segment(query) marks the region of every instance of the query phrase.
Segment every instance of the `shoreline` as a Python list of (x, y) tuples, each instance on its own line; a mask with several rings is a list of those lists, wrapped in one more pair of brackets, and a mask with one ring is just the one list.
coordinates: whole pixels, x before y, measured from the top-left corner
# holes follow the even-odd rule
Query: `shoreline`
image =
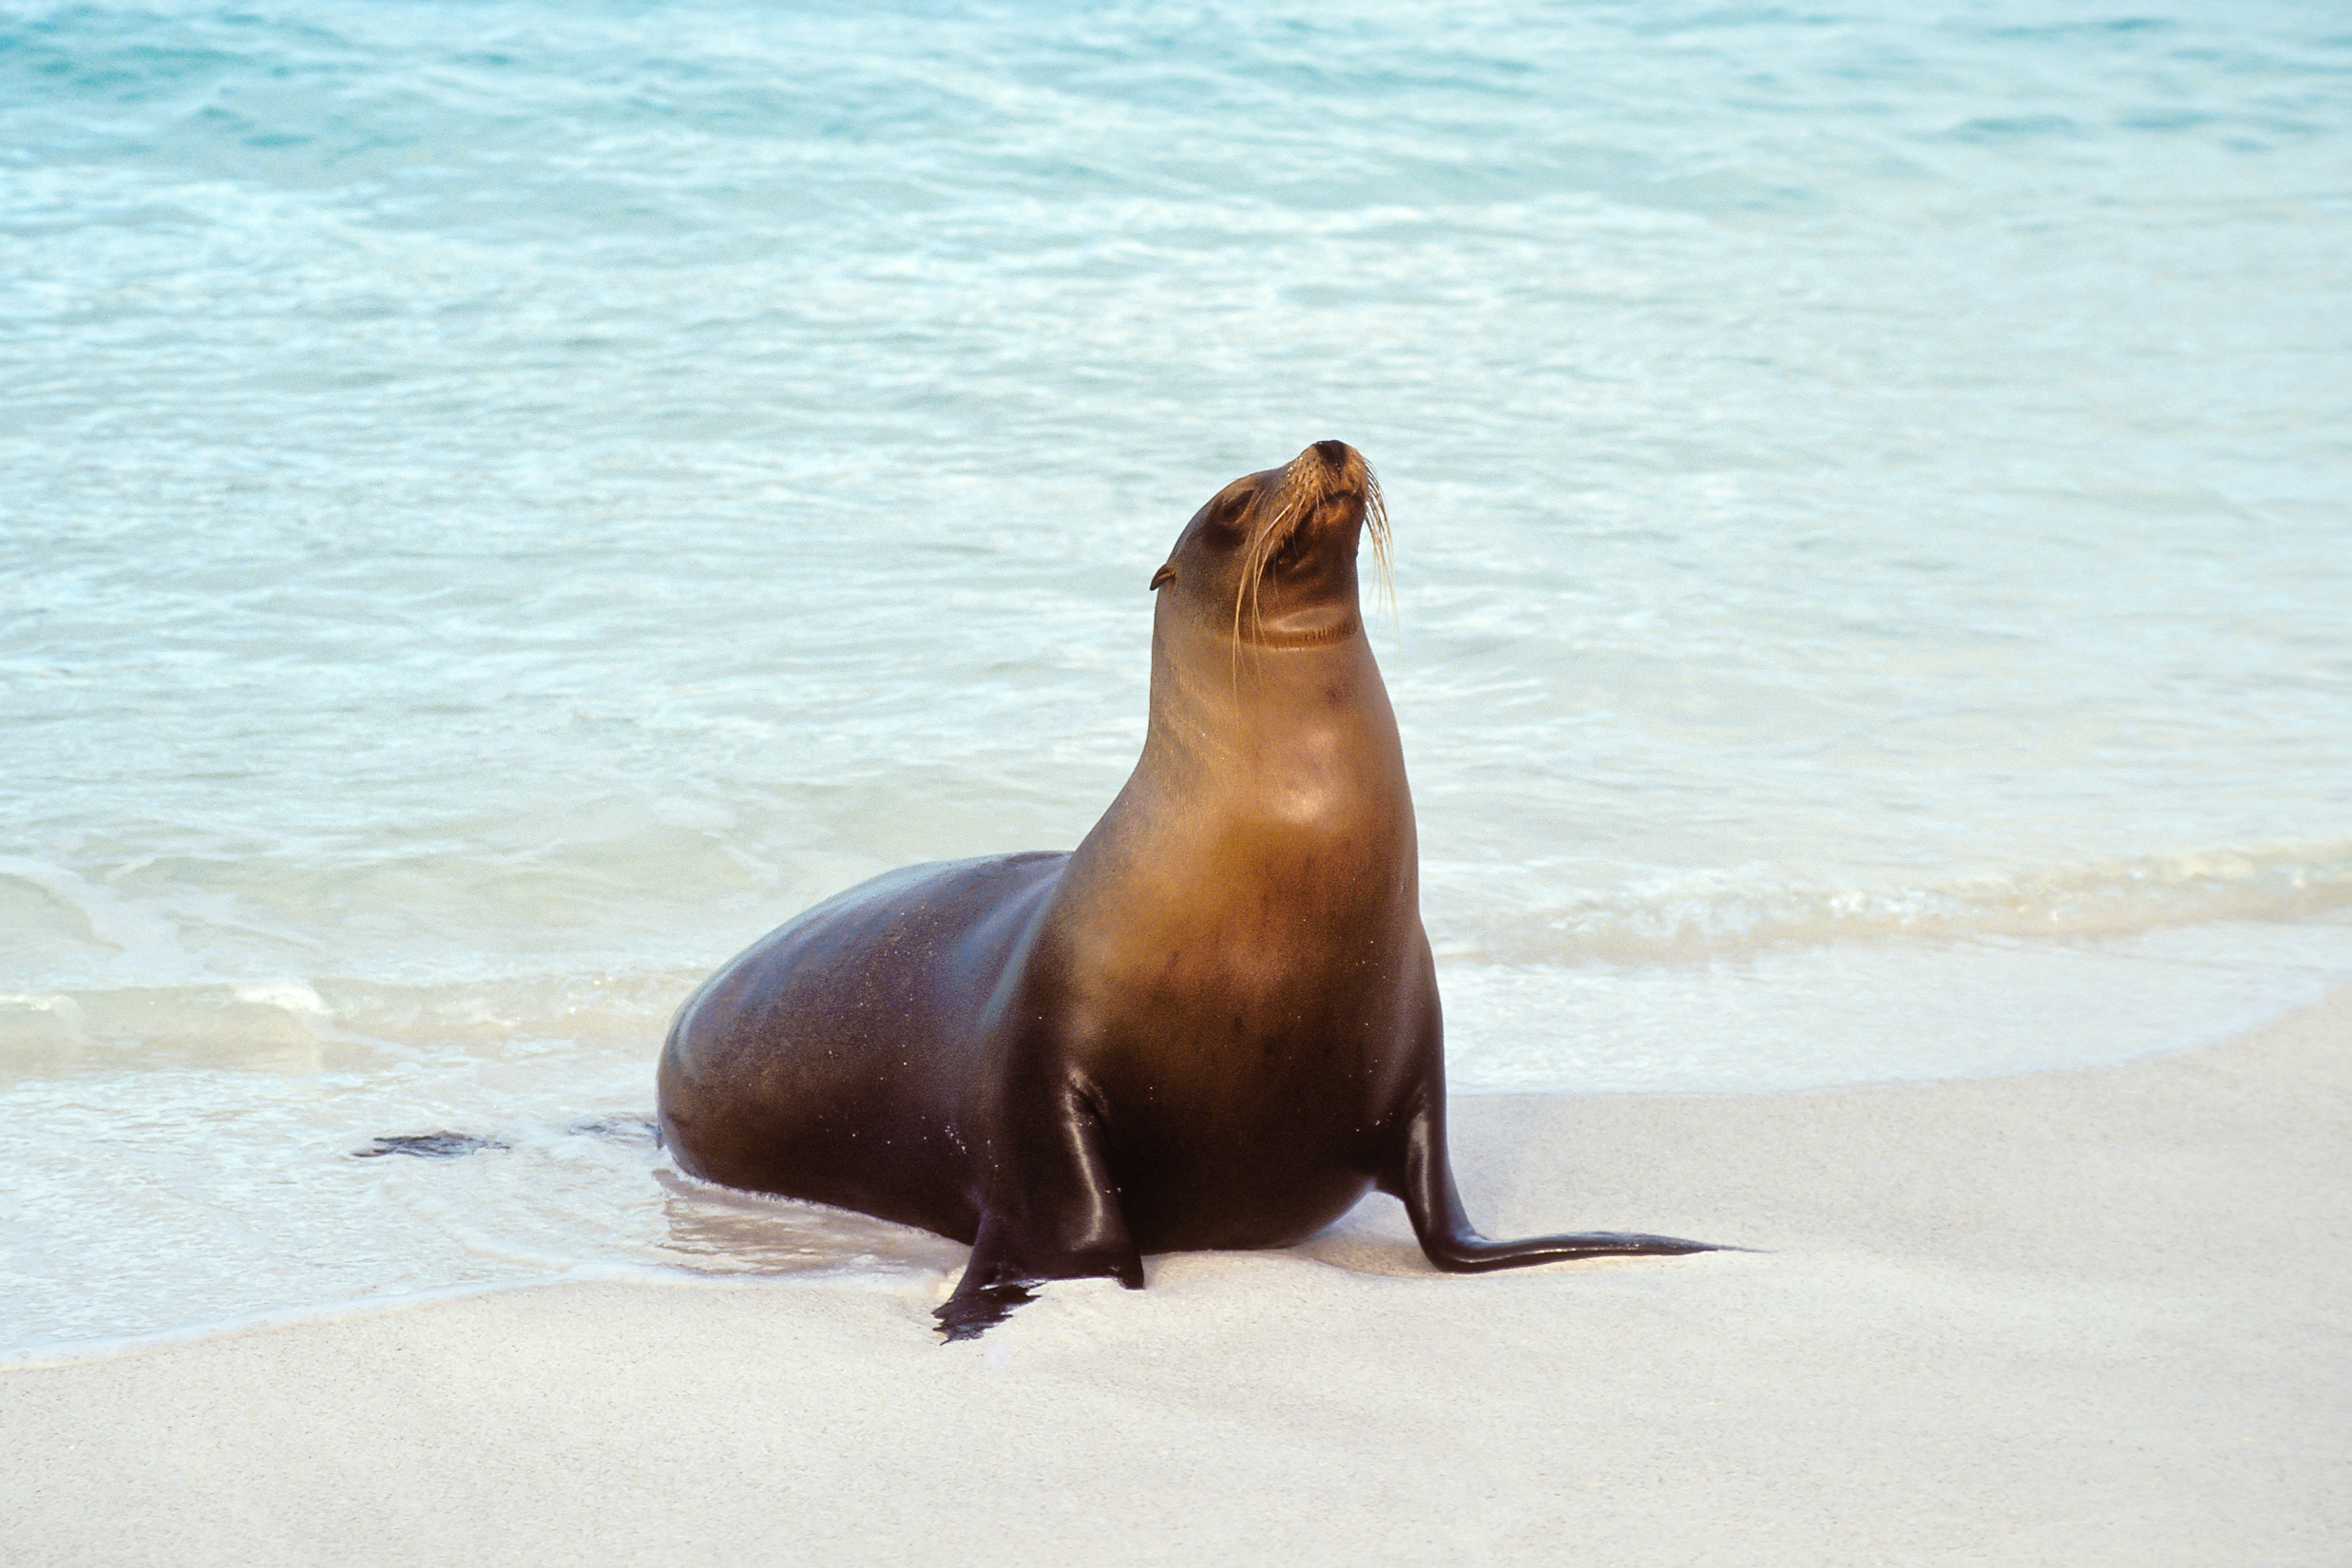
[(1583, 1227), (1660, 1231), (1760, 1250), (1444, 1277), (1421, 1263), (1394, 1202), (1374, 1197), (1331, 1231), (1288, 1252), (1158, 1256), (1139, 1294), (1100, 1282), (1057, 1285), (976, 1344), (939, 1347), (927, 1314), (953, 1276), (526, 1284), (412, 1303), (354, 1303), (105, 1351), (0, 1365), (0, 1556), (26, 1563), (512, 1559), (1044, 1562), (1171, 1559), (1727, 1561), (2321, 1562), (2352, 1527), (2343, 1429), (2352, 1409), (2352, 1189), (2339, 1170), (2352, 1126), (2352, 987), (2236, 1042), (2103, 1068), (1763, 1095), (1463, 1096), (1452, 1101), (1457, 1168), (1474, 1217), (1493, 1234)]

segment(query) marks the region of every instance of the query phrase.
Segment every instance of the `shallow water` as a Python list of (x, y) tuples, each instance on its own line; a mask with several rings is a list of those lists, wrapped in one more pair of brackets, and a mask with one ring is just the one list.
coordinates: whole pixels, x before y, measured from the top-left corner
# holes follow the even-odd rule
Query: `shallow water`
[[(1075, 843), (1140, 745), (1152, 570), (1192, 507), (1227, 479), (1336, 434), (1380, 468), (1397, 531), (1394, 609), (1373, 621), (1408, 751), (1457, 1088), (1738, 1089), (2004, 1072), (2113, 1060), (2226, 1036), (2352, 974), (2352, 30), (2305, 7), (2178, 6), (2056, 23), (2036, 8), (1174, 9), (301, 4), (0, 9), (0, 1346), (137, 1331), (346, 1297), (622, 1263), (727, 1270), (938, 1261), (920, 1238), (678, 1186), (644, 1143), (570, 1130), (650, 1109), (649, 1063), (669, 1011), (706, 968), (814, 898), (904, 861)], [(509, 1145), (458, 1161), (347, 1158), (374, 1137), (451, 1127)]]

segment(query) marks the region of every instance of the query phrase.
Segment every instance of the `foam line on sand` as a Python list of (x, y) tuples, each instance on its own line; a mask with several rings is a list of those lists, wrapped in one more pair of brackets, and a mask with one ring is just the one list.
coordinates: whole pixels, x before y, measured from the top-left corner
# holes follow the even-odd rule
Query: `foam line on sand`
[(1695, 1235), (1766, 1250), (1447, 1278), (1425, 1271), (1386, 1199), (1293, 1252), (1159, 1257), (1141, 1294), (1096, 1284), (1058, 1287), (978, 1344), (937, 1347), (927, 1315), (947, 1281), (693, 1286), (648, 1281), (555, 1285), (161, 1345), (107, 1359), (0, 1372), (0, 1558), (13, 1564), (419, 1562), (855, 1563), (1357, 1562), (2301, 1564), (2341, 1561), (2352, 1525), (2352, 992), (2245, 1041), (2124, 1067), (1987, 1080), (1744, 1097), (1513, 1097), (1456, 1101), (1458, 1160), (1474, 1213), (1496, 1233), (1597, 1226)]

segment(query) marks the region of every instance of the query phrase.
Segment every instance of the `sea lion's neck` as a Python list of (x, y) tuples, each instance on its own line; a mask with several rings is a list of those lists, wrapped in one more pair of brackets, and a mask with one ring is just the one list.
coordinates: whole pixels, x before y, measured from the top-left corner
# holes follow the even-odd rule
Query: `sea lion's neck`
[[(1129, 864), (1145, 855), (1175, 870), (1208, 856), (1230, 874), (1246, 874), (1252, 864), (1285, 876), (1298, 855), (1338, 843), (1351, 845), (1355, 855), (1403, 861), (1410, 889), (1415, 856), (1411, 804), (1394, 717), (1367, 641), (1361, 631), (1307, 646), (1239, 644), (1222, 629), (1203, 629), (1164, 606), (1155, 624), (1149, 726), (1143, 754), (1118, 801), (1079, 851), (1080, 865), (1100, 857)], [(1251, 843), (1264, 844), (1264, 855), (1249, 852)]]

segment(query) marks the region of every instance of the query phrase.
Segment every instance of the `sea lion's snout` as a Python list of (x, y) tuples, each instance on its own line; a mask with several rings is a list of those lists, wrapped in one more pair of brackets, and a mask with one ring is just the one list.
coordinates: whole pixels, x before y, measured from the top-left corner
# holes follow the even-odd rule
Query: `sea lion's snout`
[(1377, 496), (1377, 485), (1362, 454), (1343, 441), (1328, 439), (1311, 444), (1280, 468), (1268, 471), (1257, 492), (1250, 526), (1261, 564), (1287, 544), (1296, 548), (1319, 535), (1318, 543), (1340, 544), (1352, 554), (1355, 531)]
[(1362, 499), (1372, 484), (1369, 468), (1360, 452), (1343, 441), (1328, 439), (1313, 443), (1279, 471), (1279, 481), (1270, 491), (1275, 500), (1275, 516), (1287, 507), (1294, 512), (1336, 498)]
[(1363, 454), (1344, 442), (1329, 438), (1310, 445), (1286, 464), (1232, 481), (1195, 514), (1167, 561), (1151, 578), (1151, 588), (1176, 587), (1168, 613), (1196, 617), (1238, 641), (1272, 646), (1307, 646), (1336, 641), (1359, 631), (1355, 557), (1359, 539), (1367, 535), (1386, 573), (1386, 526), (1378, 485)]

